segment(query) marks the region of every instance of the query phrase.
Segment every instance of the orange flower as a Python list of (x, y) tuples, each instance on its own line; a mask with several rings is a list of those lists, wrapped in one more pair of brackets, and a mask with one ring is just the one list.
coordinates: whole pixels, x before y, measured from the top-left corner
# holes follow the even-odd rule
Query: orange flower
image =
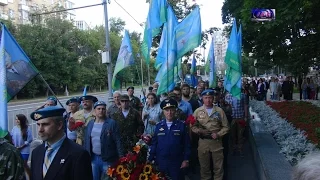
[(139, 153), (141, 148), (139, 145), (136, 145), (133, 149), (134, 152)]
[(159, 174), (156, 174), (152, 173), (151, 178), (151, 180), (159, 180), (160, 179), (158, 175)]
[(110, 166), (107, 171), (107, 175), (111, 177), (113, 176), (113, 173), (115, 169), (114, 168), (110, 168)]

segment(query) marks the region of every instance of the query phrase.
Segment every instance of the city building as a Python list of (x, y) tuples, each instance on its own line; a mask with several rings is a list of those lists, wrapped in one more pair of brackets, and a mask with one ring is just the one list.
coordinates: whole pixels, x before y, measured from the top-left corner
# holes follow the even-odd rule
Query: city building
[[(66, 9), (69, 9), (74, 7), (75, 3), (70, 0), (0, 0), (0, 19), (8, 20), (12, 20), (15, 24), (26, 24), (30, 23), (32, 18), (31, 17), (32, 13), (47, 9), (48, 10), (49, 10), (55, 7), (60, 6)], [(67, 19), (72, 20), (75, 18), (75, 14), (74, 10), (70, 10), (72, 11), (68, 11), (67, 18)]]
[(225, 70), (226, 67), (224, 62), (226, 54), (226, 52), (228, 44), (228, 39), (224, 36), (223, 35), (221, 31), (214, 33), (214, 44), (215, 56), (216, 72), (218, 75), (223, 74), (224, 74)]
[(86, 22), (82, 20), (77, 20), (79, 21), (75, 21), (74, 24), (78, 29), (83, 30), (85, 31), (90, 29), (90, 27)]

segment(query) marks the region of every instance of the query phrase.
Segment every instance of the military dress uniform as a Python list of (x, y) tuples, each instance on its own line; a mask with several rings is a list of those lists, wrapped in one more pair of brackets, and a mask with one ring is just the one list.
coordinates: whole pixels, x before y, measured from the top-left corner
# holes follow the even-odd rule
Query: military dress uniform
[[(193, 132), (199, 134), (200, 136), (198, 148), (198, 154), (201, 170), (200, 169), (201, 176), (201, 180), (210, 180), (211, 178), (210, 161), (209, 156), (212, 152), (212, 160), (214, 163), (213, 168), (214, 176), (214, 180), (222, 180), (224, 171), (223, 168), (223, 160), (224, 158), (223, 153), (222, 138), (229, 130), (229, 126), (228, 121), (224, 112), (222, 109), (214, 105), (210, 114), (208, 114), (205, 105), (195, 110), (194, 115), (196, 122), (191, 128)], [(216, 139), (212, 139), (211, 135), (205, 136), (201, 135), (201, 130), (206, 130), (217, 134), (218, 138)], [(210, 89), (208, 94), (205, 95), (211, 95)], [(205, 91), (201, 94), (208, 93), (208, 91)], [(213, 95), (213, 90), (211, 94)]]
[[(158, 167), (160, 171), (165, 173), (173, 180), (179, 180), (184, 179), (184, 174), (180, 168), (183, 161), (188, 161), (190, 157), (191, 150), (190, 145), (190, 138), (185, 123), (182, 121), (177, 120), (173, 120), (170, 129), (167, 125), (166, 120), (162, 120), (156, 125), (155, 132), (153, 137), (150, 151), (150, 155), (148, 159), (150, 161), (155, 160), (155, 163)], [(173, 106), (174, 101), (177, 107), (176, 101), (172, 99), (168, 99), (163, 101), (163, 102), (168, 101), (165, 106), (162, 102), (161, 104), (161, 109), (172, 106)]]

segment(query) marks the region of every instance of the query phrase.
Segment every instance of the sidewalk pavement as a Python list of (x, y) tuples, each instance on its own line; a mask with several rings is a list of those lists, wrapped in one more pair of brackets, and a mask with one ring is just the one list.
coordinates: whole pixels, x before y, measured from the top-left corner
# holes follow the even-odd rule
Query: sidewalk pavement
[[(230, 151), (228, 157), (228, 169), (225, 173), (229, 174), (227, 176), (227, 180), (257, 180), (258, 178), (253, 159), (252, 151), (248, 140), (246, 139), (244, 146), (244, 157), (240, 157), (240, 155), (238, 154), (232, 155)], [(196, 174), (192, 174), (190, 171), (188, 178), (185, 179), (188, 180), (200, 180), (200, 167), (197, 167), (197, 169)]]

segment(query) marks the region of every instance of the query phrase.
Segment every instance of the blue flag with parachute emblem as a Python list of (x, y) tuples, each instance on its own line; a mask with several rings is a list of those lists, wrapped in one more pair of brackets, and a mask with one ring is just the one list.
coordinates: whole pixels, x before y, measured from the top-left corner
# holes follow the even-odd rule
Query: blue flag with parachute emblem
[(126, 29), (124, 35), (124, 36), (121, 44), (117, 60), (114, 71), (112, 81), (112, 88), (113, 90), (117, 90), (120, 89), (120, 82), (116, 77), (119, 72), (125, 68), (135, 63), (134, 62), (133, 52), (130, 40), (128, 31)]
[(182, 56), (191, 50), (195, 48), (201, 44), (201, 22), (200, 11), (199, 6), (196, 6), (196, 7), (182, 22), (177, 25), (175, 30), (176, 36), (177, 57), (177, 59), (181, 58)]
[(30, 60), (26, 54), (13, 37), (7, 29), (5, 25), (1, 23), (2, 28), (0, 50), (1, 51), (0, 58), (0, 93), (1, 91), (0, 100), (0, 115), (1, 113), (0, 120), (1, 124), (0, 125), (3, 129), (7, 130), (8, 121), (7, 116), (7, 103), (31, 80), (39, 73)]

